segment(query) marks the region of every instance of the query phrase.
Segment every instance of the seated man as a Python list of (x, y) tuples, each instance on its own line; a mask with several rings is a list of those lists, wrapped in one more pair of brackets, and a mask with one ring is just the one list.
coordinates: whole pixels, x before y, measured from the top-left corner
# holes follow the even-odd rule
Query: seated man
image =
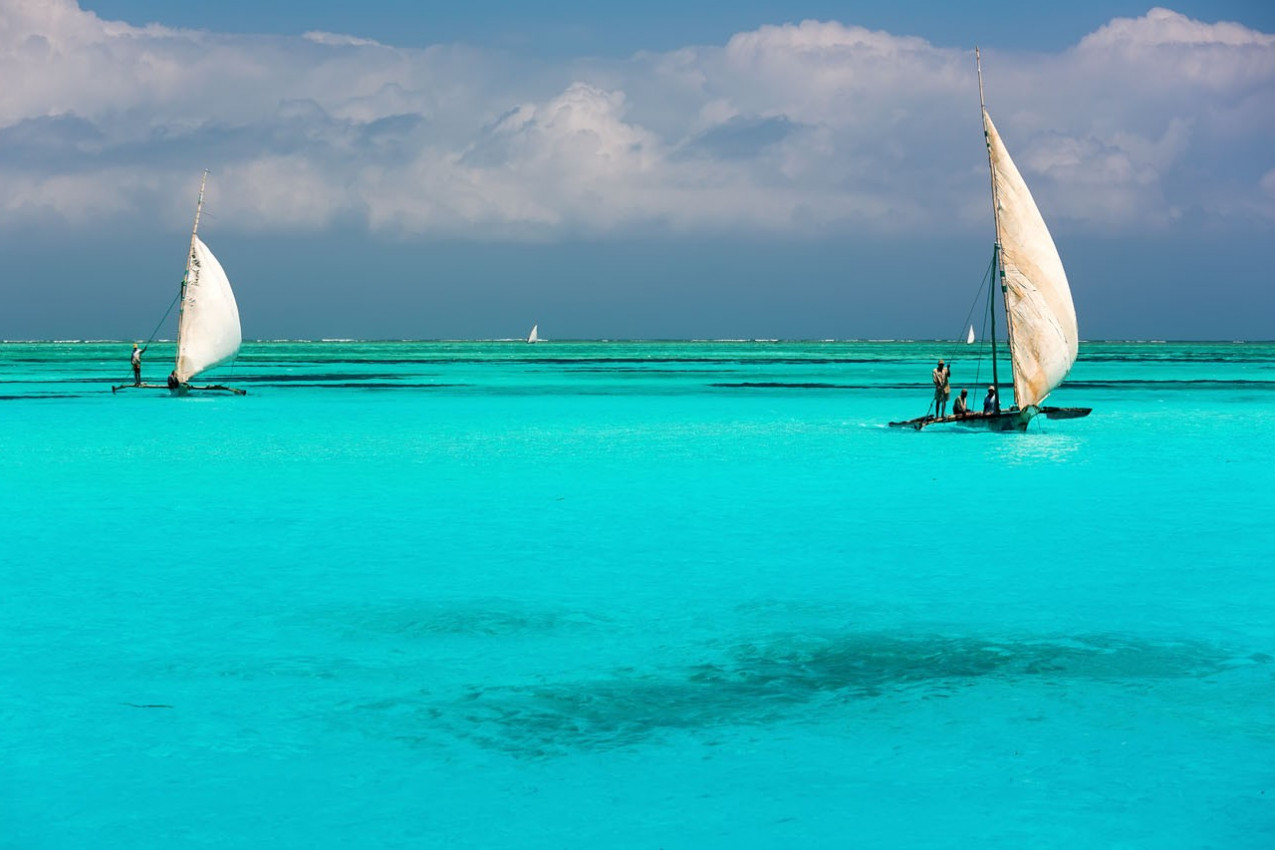
[(952, 416), (961, 417), (969, 415), (968, 400), (967, 402), (968, 390), (963, 388), (958, 397), (953, 404)]
[(998, 412), (999, 408), (997, 393), (995, 385), (988, 386), (988, 391), (983, 403), (983, 412), (986, 414)]

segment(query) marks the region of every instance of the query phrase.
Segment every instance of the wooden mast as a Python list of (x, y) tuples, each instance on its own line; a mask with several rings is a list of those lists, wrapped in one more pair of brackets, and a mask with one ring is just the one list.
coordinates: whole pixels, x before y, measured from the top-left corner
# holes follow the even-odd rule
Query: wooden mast
[[(994, 252), (994, 285), (999, 285), (1004, 299), (1007, 295), (1001, 258), (999, 211), (1000, 207), (995, 178), (995, 170), (988, 130), (981, 67), (980, 49), (976, 45), (976, 65), (979, 89), (981, 118), (989, 161), (989, 177), (993, 207), (995, 233)], [(991, 332), (993, 385), (997, 389), (996, 400), (997, 411), (1000, 407), (995, 310), (993, 293), (989, 290), (989, 315)]]
[(192, 266), (195, 260), (197, 230), (204, 198), (207, 178), (209, 172), (206, 168), (202, 175), (191, 239), (187, 256), (185, 271), (180, 290), (177, 348), (178, 363), (175, 363), (175, 371), (178, 367), (181, 353), (182, 318), (186, 301), (186, 294)]

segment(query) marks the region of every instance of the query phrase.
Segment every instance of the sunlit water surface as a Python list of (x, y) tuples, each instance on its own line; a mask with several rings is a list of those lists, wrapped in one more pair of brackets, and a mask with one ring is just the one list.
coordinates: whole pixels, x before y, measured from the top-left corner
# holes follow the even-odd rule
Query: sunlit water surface
[[(933, 359), (954, 358), (953, 383), (980, 399), (991, 365), (948, 343), (252, 343), (216, 379), (248, 389), (246, 397), (109, 390), (128, 375), (126, 343), (0, 344), (0, 638), (0, 847), (418, 847), (1275, 846), (1275, 476), (1275, 345), (1091, 343), (1052, 404), (1094, 407), (1089, 419), (1035, 422), (1027, 434), (891, 430), (884, 423), (924, 414)], [(145, 357), (148, 379), (163, 380), (172, 346), (154, 345)]]

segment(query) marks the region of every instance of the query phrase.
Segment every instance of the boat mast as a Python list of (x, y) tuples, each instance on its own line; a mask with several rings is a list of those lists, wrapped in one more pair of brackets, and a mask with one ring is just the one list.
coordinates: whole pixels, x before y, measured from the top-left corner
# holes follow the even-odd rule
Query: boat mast
[[(981, 117), (989, 162), (989, 176), (993, 206), (995, 234), (993, 266), (994, 284), (999, 284), (1003, 298), (1007, 300), (1007, 290), (1004, 279), (1004, 272), (1001, 262), (1000, 224), (999, 217), (1000, 206), (997, 190), (990, 138), (987, 128), (987, 119), (981, 70), (981, 61), (980, 48), (976, 46), (976, 65), (979, 89)], [(989, 315), (991, 332), (993, 384), (997, 389), (996, 403), (999, 410), (999, 389), (995, 313), (993, 293), (989, 290)], [(1006, 301), (1006, 312), (1008, 324), (1008, 306)]]
[(197, 230), (205, 194), (206, 180), (209, 172), (206, 168), (202, 176), (190, 244), (187, 256), (185, 271), (181, 285), (179, 304), (178, 336), (177, 356), (180, 360), (181, 350), (182, 315), (186, 301), (186, 294), (192, 266), (194, 262)]

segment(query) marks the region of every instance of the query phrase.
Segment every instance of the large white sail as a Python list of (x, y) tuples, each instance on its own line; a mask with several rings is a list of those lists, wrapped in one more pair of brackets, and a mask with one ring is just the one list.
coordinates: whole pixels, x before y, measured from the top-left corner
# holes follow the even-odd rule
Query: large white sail
[(1016, 404), (1021, 408), (1038, 404), (1066, 377), (1077, 356), (1078, 330), (1074, 305), (1065, 272), (1053, 240), (1024, 180), (1013, 162), (986, 110), (982, 111), (990, 153), (994, 196), (998, 207), (998, 237), (1005, 286)]
[(228, 279), (220, 263), (198, 236), (192, 238), (192, 247), (180, 315), (176, 375), (179, 381), (185, 383), (200, 373), (233, 358), (241, 345), (241, 328), (237, 305)]

